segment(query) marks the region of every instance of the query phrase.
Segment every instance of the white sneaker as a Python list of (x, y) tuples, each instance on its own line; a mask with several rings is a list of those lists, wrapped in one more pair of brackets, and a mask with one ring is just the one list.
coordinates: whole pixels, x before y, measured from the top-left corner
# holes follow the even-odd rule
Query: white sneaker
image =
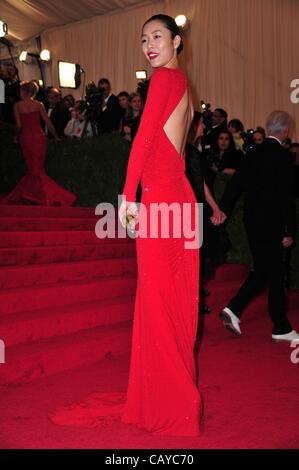
[(276, 342), (294, 342), (294, 344), (299, 343), (299, 334), (294, 330), (292, 330), (292, 331), (286, 334), (278, 335), (272, 335), (272, 340)]
[(238, 336), (242, 335), (241, 334), (240, 326), (240, 319), (227, 307), (225, 307), (219, 315), (222, 320), (225, 327), (227, 329)]

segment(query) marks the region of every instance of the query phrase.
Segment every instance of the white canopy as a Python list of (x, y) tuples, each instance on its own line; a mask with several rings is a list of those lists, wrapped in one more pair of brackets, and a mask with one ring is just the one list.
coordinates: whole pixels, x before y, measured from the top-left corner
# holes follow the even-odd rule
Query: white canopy
[(46, 29), (71, 23), (81, 20), (130, 8), (149, 3), (154, 3), (154, 0), (53, 0), (0, 0), (0, 19), (8, 24), (9, 38), (23, 41), (38, 35)]

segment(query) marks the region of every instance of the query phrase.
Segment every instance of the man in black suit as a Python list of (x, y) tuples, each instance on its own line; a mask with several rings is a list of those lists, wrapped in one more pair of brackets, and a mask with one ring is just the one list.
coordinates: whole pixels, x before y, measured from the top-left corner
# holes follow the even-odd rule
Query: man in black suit
[(20, 100), (20, 82), (18, 74), (18, 70), (16, 66), (12, 64), (8, 64), (6, 67), (6, 77), (4, 77), (5, 89), (5, 93), (4, 116), (4, 120), (12, 124), (15, 124), (15, 121), (13, 109), (16, 102)]
[[(56, 88), (51, 88), (48, 92), (47, 96), (49, 105), (47, 112), (59, 138), (65, 137), (64, 130), (67, 124), (71, 117), (68, 109), (62, 100), (60, 91)], [(46, 132), (48, 137), (52, 138), (51, 134), (47, 132), (47, 127)]]
[(122, 116), (122, 110), (120, 106), (118, 97), (111, 93), (111, 86), (109, 80), (105, 78), (101, 78), (98, 83), (98, 87), (103, 96), (102, 104), (102, 108), (100, 113), (99, 122), (99, 133), (107, 133), (115, 131), (120, 131), (120, 123)]
[(288, 136), (292, 121), (288, 113), (281, 111), (273, 111), (267, 119), (267, 126), (268, 138), (260, 145), (248, 152), (239, 168), (230, 180), (220, 203), (221, 208), (225, 214), (229, 214), (237, 197), (244, 191), (244, 223), (254, 264), (254, 268), (237, 293), (230, 301), (220, 314), (226, 328), (237, 335), (241, 335), (240, 322), (240, 317), (243, 311), (252, 298), (269, 282), (268, 311), (273, 324), (272, 337), (273, 341), (299, 342), (299, 334), (293, 330), (287, 318), (284, 265), (286, 251), (293, 243), (295, 232), (295, 218), (294, 201), (292, 189), (292, 163), (288, 152), (280, 145)]
[(226, 111), (221, 108), (217, 108), (213, 111), (211, 119), (212, 127), (207, 133), (204, 140), (204, 145), (205, 147), (209, 146), (213, 149), (214, 149), (217, 143), (218, 138), (221, 132), (227, 131), (227, 120), (228, 116)]

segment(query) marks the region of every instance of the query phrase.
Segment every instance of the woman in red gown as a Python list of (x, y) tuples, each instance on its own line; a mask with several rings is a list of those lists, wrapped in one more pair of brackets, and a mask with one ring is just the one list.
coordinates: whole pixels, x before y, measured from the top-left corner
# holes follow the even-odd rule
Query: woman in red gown
[(74, 194), (61, 187), (54, 180), (47, 176), (44, 168), (47, 148), (47, 140), (40, 124), (40, 119), (44, 119), (43, 120), (52, 134), (57, 139), (56, 131), (46, 112), (42, 103), (35, 100), (34, 98), (38, 90), (37, 85), (33, 82), (21, 82), (20, 89), (21, 101), (17, 102), (14, 107), (16, 125), (19, 132), (19, 139), (23, 156), (25, 160), (27, 168), (27, 173), (10, 193), (1, 200), (1, 204), (24, 204), (28, 203), (47, 206), (52, 205), (71, 206), (77, 198)]
[[(158, 222), (158, 237), (137, 237), (138, 278), (135, 305), (131, 359), (128, 390), (122, 421), (133, 424), (150, 432), (167, 435), (198, 436), (203, 403), (197, 386), (194, 350), (197, 330), (199, 278), (199, 248), (186, 249), (186, 236), (163, 238), (161, 234), (161, 226)], [(154, 70), (150, 83), (146, 104), (138, 131), (131, 150), (119, 216), (124, 226), (126, 216), (135, 217), (136, 227), (146, 223), (150, 225), (149, 209), (151, 203), (179, 204), (180, 209), (187, 202), (197, 210), (195, 196), (185, 175), (185, 145), (193, 114), (193, 108), (186, 76), (178, 67), (177, 55), (182, 48), (180, 32), (173, 18), (165, 15), (155, 15), (144, 24), (142, 32), (142, 49)], [(142, 206), (146, 211), (136, 208), (135, 199), (137, 186), (140, 180), (142, 185)]]
[[(160, 235), (162, 223), (153, 222), (153, 231), (157, 230), (158, 236), (138, 236), (145, 224), (151, 225), (151, 204), (175, 205), (180, 211), (185, 203), (193, 209), (189, 222), (194, 225), (199, 215), (195, 196), (185, 175), (185, 146), (189, 129), (193, 116), (193, 108), (186, 76), (178, 67), (177, 54), (182, 48), (179, 30), (173, 18), (165, 15), (158, 15), (145, 22), (142, 33), (143, 50), (154, 69), (142, 118), (131, 150), (119, 216), (122, 223), (126, 227), (125, 218), (135, 217), (138, 270), (138, 279), (135, 304), (130, 373), (127, 394), (120, 392), (95, 392), (81, 403), (59, 408), (51, 416), (52, 422), (61, 425), (92, 427), (109, 425), (116, 418), (153, 433), (172, 436), (198, 436), (202, 411), (202, 400), (197, 384), (194, 350), (197, 331), (199, 299), (199, 244), (186, 248), (186, 241), (192, 238), (186, 235), (165, 237)], [(142, 204), (138, 210), (135, 200), (137, 187), (140, 180), (142, 185)], [(170, 230), (174, 228), (177, 212), (171, 220), (168, 213), (163, 213), (163, 222), (168, 218)], [(179, 220), (180, 229), (184, 224)]]

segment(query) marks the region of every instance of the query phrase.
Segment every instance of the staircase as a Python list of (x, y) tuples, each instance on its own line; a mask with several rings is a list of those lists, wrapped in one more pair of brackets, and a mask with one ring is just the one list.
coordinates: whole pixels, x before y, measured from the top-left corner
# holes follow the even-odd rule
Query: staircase
[[(5, 364), (0, 364), (0, 385), (16, 385), (85, 365), (93, 364), (111, 355), (118, 355), (130, 352), (131, 332), (137, 274), (135, 242), (128, 238), (98, 239), (94, 230), (97, 219), (93, 209), (79, 208), (48, 208), (33, 206), (0, 206), (0, 338), (5, 344)], [(227, 265), (218, 267), (215, 278), (206, 284), (211, 293), (206, 302), (213, 310), (211, 316), (218, 319), (212, 325), (209, 321), (208, 334), (212, 335), (223, 325), (218, 318), (219, 312), (236, 292), (248, 272), (248, 267), (241, 265)], [(267, 317), (267, 296), (263, 294), (254, 299), (249, 309)], [(299, 292), (292, 292), (289, 296), (289, 313), (296, 328), (299, 300)], [(247, 323), (257, 320), (248, 312)]]
[(98, 239), (95, 234), (96, 217), (93, 209), (27, 206), (1, 206), (0, 211), (0, 338), (5, 342), (5, 364), (0, 364), (0, 384), (19, 384), (85, 364), (94, 363), (111, 354), (115, 355), (129, 351), (137, 272), (135, 244), (130, 238)]

